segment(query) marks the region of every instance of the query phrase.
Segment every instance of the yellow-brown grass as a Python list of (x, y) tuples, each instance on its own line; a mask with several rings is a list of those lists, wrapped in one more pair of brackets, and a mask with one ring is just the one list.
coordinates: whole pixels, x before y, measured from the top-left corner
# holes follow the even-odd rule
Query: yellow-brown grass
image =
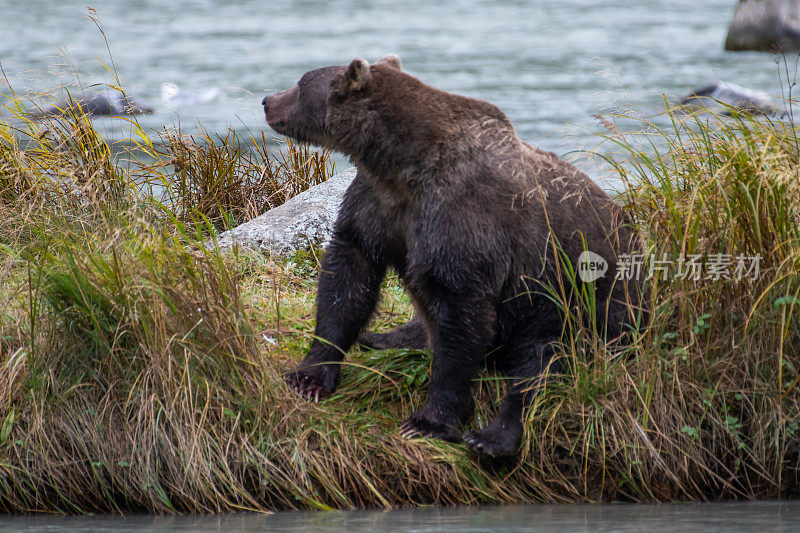
[[(661, 501), (792, 496), (798, 493), (800, 338), (798, 327), (798, 141), (794, 126), (740, 117), (726, 121), (676, 121), (672, 131), (616, 136), (617, 155), (610, 160), (625, 183), (621, 198), (655, 254), (762, 254), (761, 274), (753, 281), (701, 279), (647, 282), (650, 318), (621, 351), (605, 346), (580, 320), (581, 307), (552, 287), (568, 318), (560, 353), (567, 371), (550, 379), (526, 417), (526, 437), (518, 458), (502, 463), (484, 464), (458, 444), (398, 437), (397, 424), (423, 403), (431, 355), (428, 351), (355, 352), (348, 358), (339, 392), (319, 404), (307, 403), (288, 391), (281, 375), (303, 355), (311, 338), (317, 262), (313, 253), (279, 261), (240, 251), (227, 255), (204, 244), (216, 221), (250, 216), (259, 210), (242, 200), (267, 154), (245, 154), (231, 138), (197, 141), (170, 133), (160, 148), (144, 136), (137, 142), (158, 159), (134, 170), (121, 170), (89, 121), (78, 115), (61, 117), (63, 128), (28, 122), (27, 145), (7, 125), (0, 128), (0, 508), (8, 512), (220, 512), (234, 510), (387, 507), (403, 505), (599, 501)], [(375, 327), (384, 328), (410, 317), (411, 306), (395, 278), (388, 280)], [(503, 394), (504, 379), (488, 374), (479, 380), (475, 425), (486, 424)], [(301, 148), (289, 153), (292, 169), (314, 167), (299, 183), (315, 183), (323, 171)], [(225, 192), (193, 191), (182, 180), (225, 174)], [(143, 181), (162, 183), (170, 201), (157, 201), (142, 192)], [(633, 143), (649, 136), (659, 141), (643, 150)]]

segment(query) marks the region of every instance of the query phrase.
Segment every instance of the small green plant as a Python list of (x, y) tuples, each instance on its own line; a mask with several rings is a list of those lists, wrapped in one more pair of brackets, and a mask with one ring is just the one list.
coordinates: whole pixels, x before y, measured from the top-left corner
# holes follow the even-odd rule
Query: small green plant
[(698, 317), (697, 318), (695, 324), (692, 328), (693, 333), (698, 336), (702, 335), (710, 328), (710, 324), (707, 322), (711, 315), (709, 312)]

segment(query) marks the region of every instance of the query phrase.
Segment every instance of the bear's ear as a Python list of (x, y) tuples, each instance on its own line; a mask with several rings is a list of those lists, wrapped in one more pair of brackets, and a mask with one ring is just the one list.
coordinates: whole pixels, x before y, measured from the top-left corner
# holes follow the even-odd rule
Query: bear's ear
[(347, 68), (345, 75), (345, 89), (348, 91), (356, 91), (365, 87), (369, 82), (371, 78), (370, 65), (366, 60), (359, 58), (355, 58)]
[(397, 70), (402, 70), (402, 64), (400, 59), (397, 54), (390, 54), (382, 57), (377, 60), (375, 64), (384, 64), (393, 68)]

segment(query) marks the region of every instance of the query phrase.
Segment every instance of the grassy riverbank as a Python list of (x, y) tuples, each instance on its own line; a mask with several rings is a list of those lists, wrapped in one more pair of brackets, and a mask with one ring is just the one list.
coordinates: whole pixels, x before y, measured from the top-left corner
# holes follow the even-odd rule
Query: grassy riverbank
[[(402, 440), (398, 424), (425, 400), (430, 353), (411, 351), (351, 353), (338, 394), (318, 404), (306, 403), (288, 390), (280, 376), (305, 354), (312, 333), (317, 255), (301, 254), (291, 260), (275, 260), (244, 251), (227, 255), (203, 246), (210, 235), (281, 202), (329, 174), (324, 157), (299, 146), (287, 146), (282, 155), (238, 150), (236, 139), (190, 139), (167, 131), (157, 143), (135, 128), (136, 142), (151, 163), (116, 158), (85, 117), (73, 113), (51, 123), (24, 122), (26, 144), (18, 144), (19, 133), (0, 125), (0, 508), (7, 512), (190, 512), (532, 502), (705, 500), (797, 496), (800, 471), (800, 331), (799, 140), (792, 126), (740, 117), (723, 121), (690, 120), (665, 133), (641, 123), (646, 135), (628, 135), (612, 128), (606, 145), (615, 147), (614, 164), (626, 186), (621, 196), (657, 257), (700, 254), (706, 268), (712, 254), (761, 256), (757, 279), (673, 279), (648, 282), (652, 319), (623, 353), (611, 353), (590, 330), (566, 327), (562, 351), (568, 372), (552, 379), (527, 416), (525, 443), (516, 461), (483, 465), (459, 445), (424, 439)], [(411, 317), (410, 303), (396, 280), (388, 280), (374, 328), (384, 330)], [(486, 424), (502, 396), (503, 379), (486, 373), (477, 385), (479, 400), (473, 424)], [(158, 201), (146, 194), (148, 183), (167, 194)], [(582, 306), (563, 301), (573, 319)]]

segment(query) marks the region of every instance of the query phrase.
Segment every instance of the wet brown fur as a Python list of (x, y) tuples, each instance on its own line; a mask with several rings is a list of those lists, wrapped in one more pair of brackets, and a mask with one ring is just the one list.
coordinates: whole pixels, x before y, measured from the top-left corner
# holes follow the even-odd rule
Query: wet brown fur
[[(324, 254), (318, 294), (316, 337), (308, 356), (287, 379), (299, 392), (317, 398), (333, 393), (344, 352), (353, 344), (371, 316), (386, 269), (394, 268), (408, 289), (418, 311), (418, 319), (391, 334), (363, 336), (363, 343), (381, 346), (428, 344), (435, 352), (428, 401), (401, 429), (407, 436), (424, 435), (463, 441), (474, 450), (493, 457), (514, 454), (522, 437), (521, 410), (531, 400), (530, 384), (550, 363), (563, 323), (556, 306), (541, 294), (541, 283), (553, 281), (557, 268), (556, 242), (573, 264), (586, 248), (608, 260), (610, 274), (596, 282), (599, 324), (610, 339), (618, 336), (631, 313), (625, 284), (614, 281), (617, 254), (632, 251), (636, 239), (619, 207), (586, 175), (553, 154), (521, 142), (507, 117), (491, 103), (438, 90), (403, 72), (395, 56), (370, 64), (358, 58), (347, 67), (327, 67), (306, 73), (296, 87), (264, 99), (267, 122), (280, 133), (347, 153), (359, 170), (344, 198), (331, 243)], [(494, 422), (482, 430), (460, 433), (472, 410), (471, 383), (490, 350), (502, 370), (516, 379)]]

